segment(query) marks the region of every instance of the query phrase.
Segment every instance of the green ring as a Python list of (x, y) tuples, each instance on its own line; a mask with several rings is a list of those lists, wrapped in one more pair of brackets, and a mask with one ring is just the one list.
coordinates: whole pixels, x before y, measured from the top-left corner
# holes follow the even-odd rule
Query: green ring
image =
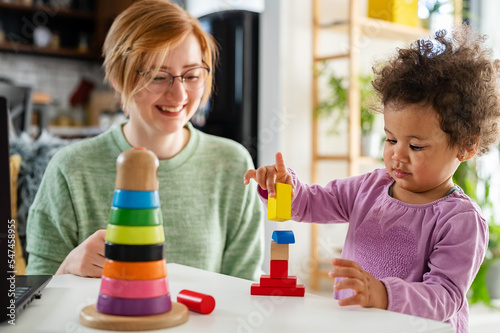
[(109, 223), (114, 225), (131, 226), (154, 226), (163, 224), (162, 215), (160, 208), (146, 209), (130, 209), (124, 208), (112, 207), (109, 220)]
[(165, 239), (163, 227), (162, 225), (154, 226), (125, 226), (108, 224), (105, 239), (105, 241), (117, 244), (130, 245), (147, 245), (163, 243)]

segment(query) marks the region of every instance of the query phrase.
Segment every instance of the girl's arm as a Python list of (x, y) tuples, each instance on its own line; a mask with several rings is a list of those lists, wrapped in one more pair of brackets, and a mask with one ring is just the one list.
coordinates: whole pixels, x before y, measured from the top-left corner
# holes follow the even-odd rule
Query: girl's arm
[(485, 254), (488, 237), (488, 231), (486, 223), (477, 212), (464, 212), (456, 214), (437, 230), (436, 241), (427, 264), (429, 270), (423, 275), (422, 282), (406, 282), (401, 279), (392, 277), (381, 279), (387, 289), (388, 297), (388, 310), (409, 314), (441, 321), (447, 320), (461, 310), (467, 302), (466, 294), (479, 269)]
[(275, 184), (278, 182), (288, 184), (292, 186), (292, 220), (302, 222), (326, 223), (347, 222), (358, 192), (359, 187), (367, 176), (351, 177), (347, 179), (330, 181), (327, 186), (323, 187), (316, 184), (308, 185), (301, 182), (292, 169), (286, 167), (281, 153), (276, 153), (276, 164), (267, 166), (261, 167), (256, 170), (251, 169), (247, 171), (244, 177), (244, 183), (248, 185), (252, 178), (259, 184), (259, 195), (262, 201), (266, 204), (268, 195), (272, 198), (275, 194)]

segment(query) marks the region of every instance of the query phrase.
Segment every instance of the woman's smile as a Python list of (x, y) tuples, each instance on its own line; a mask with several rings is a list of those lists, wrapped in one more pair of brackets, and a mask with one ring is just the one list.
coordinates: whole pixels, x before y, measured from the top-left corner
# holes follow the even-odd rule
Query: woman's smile
[(184, 105), (178, 106), (177, 107), (169, 106), (156, 105), (157, 110), (159, 110), (162, 114), (163, 115), (167, 116), (172, 117), (178, 116), (184, 109)]

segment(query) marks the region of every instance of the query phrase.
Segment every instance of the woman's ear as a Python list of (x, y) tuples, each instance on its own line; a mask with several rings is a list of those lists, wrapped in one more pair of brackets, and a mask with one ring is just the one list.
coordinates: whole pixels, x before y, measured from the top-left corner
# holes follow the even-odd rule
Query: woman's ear
[(111, 84), (113, 88), (117, 93), (121, 93), (121, 92), (118, 86), (115, 81), (116, 80), (111, 80)]
[(459, 152), (458, 158), (460, 162), (463, 162), (468, 160), (475, 156), (477, 154), (479, 143), (479, 138), (475, 136), (468, 142), (470, 142), (466, 147)]

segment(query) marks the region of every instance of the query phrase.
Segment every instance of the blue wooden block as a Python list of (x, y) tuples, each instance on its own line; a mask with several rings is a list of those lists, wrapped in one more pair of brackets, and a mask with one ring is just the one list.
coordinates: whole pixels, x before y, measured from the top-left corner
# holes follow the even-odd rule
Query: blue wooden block
[(279, 244), (291, 244), (295, 243), (295, 239), (294, 236), (293, 231), (289, 230), (274, 230), (272, 236), (272, 240)]

